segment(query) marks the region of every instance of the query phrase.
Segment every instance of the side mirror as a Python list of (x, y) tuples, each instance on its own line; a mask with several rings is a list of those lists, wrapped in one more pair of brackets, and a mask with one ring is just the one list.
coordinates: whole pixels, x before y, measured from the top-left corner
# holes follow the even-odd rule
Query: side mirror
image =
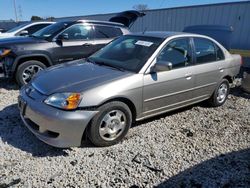
[(57, 38), (56, 40), (61, 41), (70, 39), (69, 38), (69, 37), (67, 33), (62, 33), (64, 34), (60, 34)]
[(163, 61), (158, 61), (151, 69), (151, 73), (166, 71), (172, 70), (173, 65), (172, 64), (171, 62)]
[(19, 34), (19, 36), (28, 36), (29, 34), (27, 30), (22, 30)]

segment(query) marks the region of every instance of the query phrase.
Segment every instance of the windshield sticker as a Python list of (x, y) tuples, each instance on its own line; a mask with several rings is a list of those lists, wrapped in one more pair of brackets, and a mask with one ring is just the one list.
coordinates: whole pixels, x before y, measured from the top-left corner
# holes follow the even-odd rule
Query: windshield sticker
[(139, 40), (134, 44), (139, 45), (149, 47), (154, 43), (152, 42), (151, 42)]

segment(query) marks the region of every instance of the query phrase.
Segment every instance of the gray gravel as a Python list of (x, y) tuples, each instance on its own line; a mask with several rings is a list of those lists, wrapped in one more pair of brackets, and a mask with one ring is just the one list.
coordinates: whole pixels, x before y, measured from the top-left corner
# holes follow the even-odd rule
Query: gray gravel
[(42, 143), (25, 128), (19, 117), (17, 106), (17, 99), (18, 93), (17, 86), (12, 83), (5, 83), (5, 80), (0, 80), (0, 188), (5, 187), (151, 187), (155, 186), (164, 187), (250, 187), (250, 95), (242, 93), (238, 87), (233, 87), (228, 100), (223, 107), (215, 108), (210, 108), (201, 103), (197, 105), (137, 123), (122, 142), (112, 147), (97, 148), (88, 143), (84, 144), (81, 148), (57, 149)]

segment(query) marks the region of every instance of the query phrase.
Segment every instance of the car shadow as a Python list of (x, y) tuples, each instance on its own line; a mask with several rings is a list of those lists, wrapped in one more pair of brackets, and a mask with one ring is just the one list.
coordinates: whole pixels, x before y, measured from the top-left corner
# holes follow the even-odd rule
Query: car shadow
[(5, 79), (1, 78), (0, 81), (0, 90), (2, 88), (8, 90), (19, 90), (19, 87), (13, 80), (9, 79)]
[(237, 86), (230, 89), (230, 94), (236, 96), (237, 97), (241, 97), (246, 99), (250, 99), (250, 93), (244, 92), (241, 87), (242, 86)]
[(237, 151), (230, 152), (232, 153), (222, 154), (213, 158), (191, 167), (183, 171), (178, 174), (167, 179), (155, 187), (161, 188), (165, 187), (172, 188), (195, 188), (218, 187), (222, 188), (245, 187), (250, 187), (250, 148)]
[(32, 156), (40, 157), (44, 157), (51, 156), (49, 157), (58, 156), (67, 156), (70, 149), (62, 149), (53, 147), (46, 144), (39, 140), (26, 128), (21, 119), (19, 115), (19, 111), (16, 103), (12, 105), (8, 106), (1, 111), (0, 114), (0, 139), (1, 139), (3, 143), (8, 144), (16, 148), (26, 152), (32, 154)]

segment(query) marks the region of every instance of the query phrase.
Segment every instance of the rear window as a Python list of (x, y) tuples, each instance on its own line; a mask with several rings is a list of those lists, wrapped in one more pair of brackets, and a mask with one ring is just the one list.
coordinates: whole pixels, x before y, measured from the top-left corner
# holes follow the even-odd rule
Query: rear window
[(123, 34), (120, 28), (105, 26), (95, 26), (95, 38), (103, 39), (108, 38), (114, 38), (122, 35)]
[(225, 59), (224, 54), (220, 47), (218, 47), (215, 43), (216, 55), (216, 59), (217, 61), (222, 60), (224, 60)]

